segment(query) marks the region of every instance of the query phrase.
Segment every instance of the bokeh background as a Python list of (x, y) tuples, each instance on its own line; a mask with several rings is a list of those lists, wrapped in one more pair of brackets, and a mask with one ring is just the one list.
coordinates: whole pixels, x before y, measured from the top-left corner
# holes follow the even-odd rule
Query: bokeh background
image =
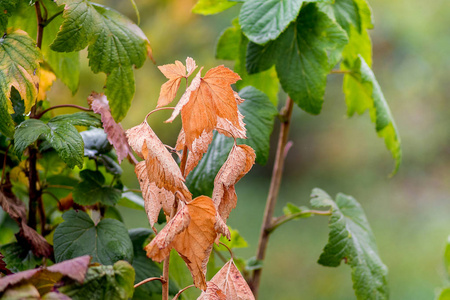
[[(323, 112), (318, 116), (311, 116), (295, 108), (290, 139), (294, 144), (288, 155), (276, 215), (281, 215), (283, 206), (288, 202), (308, 206), (311, 189), (318, 186), (334, 196), (338, 192), (352, 195), (362, 203), (377, 240), (381, 257), (389, 269), (389, 283), (392, 299), (433, 299), (438, 288), (446, 283), (442, 256), (450, 231), (450, 50), (450, 6), (448, 0), (419, 1), (395, 0), (371, 0), (376, 28), (371, 31), (374, 51), (374, 71), (390, 106), (401, 136), (403, 148), (403, 163), (397, 175), (389, 179), (394, 163), (382, 140), (376, 134), (368, 114), (348, 118), (342, 90), (342, 76), (337, 74), (329, 75)], [(327, 218), (315, 217), (288, 223), (277, 230), (271, 237), (264, 269), (260, 299), (354, 299), (349, 267), (327, 268), (315, 263), (328, 239)], [(238, 13), (239, 8), (235, 7), (221, 14), (207, 17), (191, 14), (195, 0), (136, 0), (141, 16), (141, 27), (149, 38), (157, 65), (171, 63), (176, 59), (183, 61), (189, 55), (206, 68), (222, 64), (232, 67), (231, 63), (214, 59), (215, 43), (219, 35)], [(228, 225), (238, 229), (250, 245), (236, 252), (246, 259), (254, 256), (271, 174), (272, 160), (265, 166), (257, 166), (237, 185), (238, 205), (231, 215)], [(147, 61), (143, 68), (135, 71), (137, 90), (131, 109), (122, 123), (125, 129), (140, 124), (147, 112), (155, 108), (160, 86), (166, 79), (151, 62)], [(104, 74), (93, 75), (88, 67), (87, 53), (82, 53), (82, 72), (80, 89), (74, 96), (61, 83), (57, 83), (48, 96), (54, 104), (71, 101), (86, 105), (86, 99), (92, 90), (101, 91), (105, 81)], [(152, 115), (149, 122), (165, 143), (174, 144), (181, 123), (163, 124), (170, 111)], [(129, 209), (122, 210), (127, 227), (149, 227), (144, 212)], [(99, 2), (117, 9), (136, 21), (136, 16), (129, 1), (106, 0)], [(131, 166), (126, 162), (121, 166), (125, 169), (124, 183), (130, 187), (139, 187)], [(275, 139), (272, 140), (272, 159), (275, 151)], [(280, 106), (286, 97), (280, 93)]]

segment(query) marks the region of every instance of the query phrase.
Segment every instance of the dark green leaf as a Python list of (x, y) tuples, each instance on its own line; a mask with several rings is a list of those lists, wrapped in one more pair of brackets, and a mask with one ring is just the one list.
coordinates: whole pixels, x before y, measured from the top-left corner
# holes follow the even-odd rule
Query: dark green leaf
[(282, 87), (297, 104), (304, 110), (312, 114), (319, 114), (321, 110), (326, 83), (326, 78), (331, 69), (337, 62), (340, 53), (348, 41), (346, 33), (324, 13), (319, 11), (315, 3), (309, 3), (302, 8), (296, 22), (292, 23), (277, 39), (262, 46), (250, 42), (247, 51), (247, 69), (250, 74), (266, 70), (275, 64), (278, 76)]
[(24, 102), (20, 96), (19, 92), (13, 87), (12, 86), (11, 92), (11, 96), (10, 100), (11, 100), (13, 106), (14, 112), (11, 116), (15, 124), (19, 124), (25, 120), (25, 109)]
[(320, 10), (326, 13), (330, 18), (334, 20), (349, 34), (350, 34), (350, 27), (354, 26), (360, 33), (362, 29), (361, 23), (361, 19), (358, 7), (354, 0), (336, 0), (332, 3), (320, 3), (319, 6)]
[(235, 2), (231, 2), (227, 0), (199, 0), (193, 8), (191, 12), (204, 15), (209, 15), (219, 13), (229, 8), (230, 8), (236, 4)]
[(127, 261), (118, 261), (112, 266), (95, 266), (88, 269), (85, 280), (83, 284), (75, 283), (59, 288), (59, 291), (67, 295), (74, 300), (83, 300), (87, 299), (98, 300), (106, 299), (111, 300), (127, 300), (133, 296), (134, 286), (135, 272), (132, 266)]
[(10, 30), (0, 39), (0, 130), (5, 136), (12, 137), (14, 132), (14, 123), (10, 114), (14, 114), (13, 106), (11, 99), (11, 88), (14, 86), (19, 93), (24, 102), (25, 113), (29, 112), (33, 103), (37, 95), (37, 87), (39, 80), (38, 76), (39, 68), (39, 63), (42, 58), (40, 51), (36, 46), (34, 40), (21, 30), (12, 31)]
[(19, 157), (21, 156), (24, 150), (38, 139), (42, 135), (50, 134), (48, 133), (52, 130), (45, 123), (40, 120), (36, 119), (28, 119), (21, 123), (16, 129), (14, 136), (14, 150)]
[(108, 185), (104, 185), (105, 179), (101, 172), (97, 171), (88, 170), (84, 170), (80, 172), (80, 176), (82, 180), (73, 190), (73, 198), (76, 203), (83, 205), (92, 205), (98, 202), (107, 205), (114, 205), (120, 200), (121, 196), (121, 191), (115, 188)]
[(98, 157), (98, 162), (105, 166), (106, 171), (111, 174), (116, 175), (121, 175), (123, 171), (119, 164), (115, 161), (117, 161), (117, 158), (114, 159), (107, 155), (101, 154)]
[(344, 75), (344, 92), (346, 96), (346, 101), (348, 109), (348, 115), (351, 116), (355, 113), (361, 114), (368, 110), (370, 111), (371, 120), (376, 124), (376, 130), (379, 136), (384, 138), (386, 146), (395, 160), (395, 166), (393, 174), (397, 171), (400, 165), (402, 156), (400, 139), (393, 117), (379, 85), (372, 71), (363, 58), (359, 56), (352, 66), (348, 66), (352, 73)]
[(70, 124), (74, 126), (83, 126), (90, 127), (88, 126), (97, 127), (101, 127), (102, 125), (101, 120), (94, 114), (89, 113), (85, 112), (76, 112), (78, 113), (66, 114), (57, 116), (53, 118), (48, 122), (51, 123), (61, 123)]
[(326, 206), (330, 206), (332, 212), (329, 225), (330, 230), (328, 243), (325, 247), (319, 259), (318, 263), (325, 266), (338, 267), (343, 259), (352, 267), (352, 273), (353, 287), (356, 293), (357, 299), (388, 299), (387, 277), (387, 268), (380, 259), (373, 234), (366, 217), (360, 205), (353, 197), (342, 194), (338, 194), (335, 203), (326, 193), (319, 189), (314, 189), (311, 196), (312, 197), (311, 204), (317, 208)]
[(32, 251), (25, 249), (17, 243), (12, 243), (0, 246), (0, 252), (4, 255), (3, 261), (6, 262), (6, 267), (13, 272), (18, 272), (27, 270), (32, 269), (41, 264), (41, 259), (39, 259), (33, 255)]
[[(129, 230), (130, 237), (133, 244), (134, 254), (133, 264), (132, 265), (136, 272), (135, 283), (137, 283), (145, 279), (152, 277), (160, 277), (162, 274), (162, 270), (157, 264), (147, 257), (144, 248), (144, 244), (145, 242), (153, 232), (152, 230), (143, 228), (138, 228)], [(153, 281), (136, 288), (133, 299), (147, 299), (152, 296), (157, 296), (161, 299), (161, 283), (159, 282)], [(169, 292), (172, 296), (177, 293), (179, 289), (173, 282), (169, 280)]]
[(119, 210), (114, 206), (110, 206), (106, 207), (106, 212), (105, 210), (104, 218), (108, 218), (117, 220), (123, 223), (124, 221), (122, 216)]
[(50, 132), (44, 135), (45, 138), (58, 153), (62, 160), (71, 168), (75, 166), (82, 168), (83, 164), (83, 160), (84, 146), (83, 141), (78, 131), (73, 125), (58, 122), (56, 123), (47, 123), (50, 128)]
[(262, 2), (259, 0), (246, 0), (243, 5), (240, 12), (239, 18), (242, 29), (245, 35), (253, 42), (259, 44), (263, 44), (269, 41), (276, 39), (298, 15), (303, 2), (303, 0), (267, 0)]
[(237, 18), (232, 21), (232, 26), (224, 30), (221, 34), (217, 43), (215, 56), (217, 59), (230, 60), (234, 60), (238, 59), (241, 39), (241, 31), (238, 20)]
[(135, 89), (134, 85), (133, 66), (137, 68), (142, 66), (150, 49), (149, 43), (144, 34), (134, 23), (119, 13), (111, 9), (82, 0), (57, 0), (58, 5), (66, 4), (63, 16), (64, 20), (54, 42), (50, 45), (52, 50), (60, 52), (68, 52), (81, 50), (88, 46), (88, 56), (91, 68), (95, 73), (102, 72), (107, 74), (106, 90), (112, 114), (116, 121), (122, 120), (129, 108)]
[(0, 3), (0, 34), (4, 35), (2, 34), (7, 31), (8, 24), (8, 18), (9, 18), (19, 2), (16, 0), (2, 0)]
[(54, 234), (54, 249), (56, 262), (58, 262), (80, 256), (85, 255), (92, 255), (92, 262), (98, 262), (104, 264), (112, 264), (120, 260), (132, 261), (133, 255), (133, 251), (132, 244), (125, 226), (121, 222), (111, 219), (103, 219), (96, 226), (87, 213), (80, 211), (75, 211), (71, 210), (63, 214), (64, 222), (57, 227)]
[(83, 139), (84, 143), (84, 155), (93, 158), (101, 154), (105, 154), (111, 151), (112, 146), (107, 139), (107, 136), (103, 129), (99, 128), (95, 128), (90, 130), (84, 131), (80, 133)]
[(239, 110), (244, 116), (244, 122), (246, 123), (247, 133), (247, 139), (241, 141), (254, 149), (256, 154), (256, 161), (258, 164), (265, 165), (268, 159), (270, 147), (270, 138), (273, 128), (274, 120), (278, 113), (278, 112), (267, 96), (262, 92), (251, 86), (248, 86), (241, 90), (239, 94), (241, 98), (246, 100), (239, 106)]

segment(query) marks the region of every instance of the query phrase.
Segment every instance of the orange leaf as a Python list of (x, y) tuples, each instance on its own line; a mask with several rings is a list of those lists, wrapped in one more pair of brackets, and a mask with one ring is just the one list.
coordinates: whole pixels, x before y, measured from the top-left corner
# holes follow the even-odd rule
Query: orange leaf
[(195, 286), (204, 290), (206, 289), (206, 281), (205, 276), (207, 263), (212, 249), (212, 246), (217, 235), (216, 229), (217, 225), (216, 212), (214, 205), (210, 197), (205, 196), (200, 196), (185, 205), (180, 202), (182, 206), (174, 217), (145, 248), (147, 252), (147, 256), (160, 263), (164, 258), (168, 256), (172, 247), (176, 250), (186, 263), (192, 275)]
[(236, 207), (237, 201), (237, 196), (235, 190), (235, 185), (245, 174), (249, 172), (255, 161), (256, 156), (254, 150), (250, 147), (246, 145), (237, 145), (232, 148), (226, 162), (221, 168), (216, 176), (214, 183), (214, 188), (212, 198), (221, 217), (225, 220), (227, 219), (231, 211)]
[(165, 77), (169, 79), (167, 82), (162, 85), (158, 102), (157, 107), (165, 106), (166, 105), (173, 101), (176, 96), (182, 78), (186, 78), (191, 75), (196, 68), (197, 67), (194, 60), (189, 57), (186, 60), (187, 71), (185, 66), (179, 61), (175, 61), (175, 64), (169, 64), (158, 67)]
[(226, 296), (223, 292), (214, 282), (208, 281), (207, 283), (207, 287), (206, 291), (203, 291), (200, 296), (197, 300), (227, 300)]
[[(253, 294), (250, 288), (245, 280), (235, 265), (233, 260), (231, 259), (217, 272), (210, 282), (214, 283), (226, 296), (226, 300), (250, 300), (255, 299)], [(208, 298), (201, 298), (204, 293), (197, 299), (210, 299)]]
[(146, 165), (148, 180), (155, 183), (158, 188), (163, 188), (175, 194), (178, 191), (188, 200), (192, 199), (191, 195), (184, 183), (185, 180), (177, 164), (170, 153), (166, 148), (147, 123), (144, 121), (143, 123), (130, 129), (126, 132), (128, 139), (130, 145), (137, 154), (142, 158), (146, 160)]
[(126, 135), (121, 125), (115, 122), (114, 118), (112, 117), (108, 101), (105, 95), (94, 92), (92, 92), (87, 101), (94, 112), (101, 115), (101, 119), (103, 124), (104, 130), (107, 135), (108, 141), (112, 144), (116, 151), (118, 158), (119, 163), (130, 154), (131, 156), (131, 151), (129, 147)]
[[(236, 98), (230, 85), (241, 79), (240, 76), (224, 66), (219, 66), (208, 71), (203, 78), (199, 78), (201, 70), (193, 80), (191, 84), (176, 106), (172, 116), (165, 122), (171, 122), (181, 111), (183, 128), (186, 135), (186, 144), (191, 152), (194, 140), (199, 138), (204, 132), (209, 133), (217, 127), (217, 122), (226, 123), (236, 128), (236, 130), (245, 131), (242, 121), (240, 123)], [(227, 121), (218, 121), (222, 119)]]
[[(207, 133), (205, 130), (202, 135), (193, 142), (192, 149), (188, 154), (185, 171), (184, 175), (185, 177), (197, 166), (203, 155), (203, 154), (207, 152), (209, 145), (212, 141), (213, 137), (213, 132)], [(183, 129), (181, 129), (177, 141), (175, 148), (178, 151), (184, 149), (185, 143), (185, 134)]]
[(145, 161), (140, 161), (135, 167), (135, 172), (139, 181), (144, 201), (144, 205), (151, 227), (157, 222), (160, 211), (162, 207), (166, 215), (170, 215), (173, 205), (174, 198), (174, 194), (170, 192), (163, 188), (158, 188), (154, 182), (150, 182), (147, 173), (146, 165)]

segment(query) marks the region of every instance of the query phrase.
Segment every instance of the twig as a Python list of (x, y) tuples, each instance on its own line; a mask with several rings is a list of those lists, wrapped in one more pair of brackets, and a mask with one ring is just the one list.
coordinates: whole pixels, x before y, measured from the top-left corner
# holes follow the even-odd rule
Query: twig
[(330, 210), (326, 211), (310, 210), (305, 210), (300, 212), (292, 214), (279, 217), (274, 220), (271, 227), (266, 230), (270, 233), (280, 226), (289, 221), (296, 218), (301, 216), (310, 214), (311, 215), (317, 215), (328, 216), (332, 215)]
[(227, 245), (222, 242), (219, 241), (219, 244), (223, 246), (229, 251), (231, 258), (232, 259), (234, 259), (234, 255), (232, 251)]
[(42, 48), (43, 32), (44, 28), (43, 23), (42, 13), (41, 12), (40, 1), (36, 1), (34, 7), (35, 5), (35, 9), (37, 18), (37, 27), (38, 27), (36, 40), (36, 44), (38, 48)]
[[(257, 251), (257, 260), (264, 260), (266, 250), (269, 239), (270, 232), (268, 230), (272, 225), (272, 218), (276, 203), (283, 173), (285, 158), (284, 154), (288, 136), (293, 107), (293, 102), (289, 96), (286, 103), (280, 114), (282, 122), (280, 128), (277, 149), (268, 197), (266, 202), (266, 206)], [(262, 269), (258, 269), (253, 272), (253, 277), (250, 283), (251, 288), (256, 299), (257, 299), (261, 276)]]
[(60, 105), (56, 105), (49, 108), (45, 110), (38, 114), (35, 118), (39, 119), (46, 113), (51, 110), (58, 108), (68, 107), (75, 108), (85, 111), (92, 111), (91, 109), (76, 105), (72, 104), (62, 104)]
[(150, 277), (152, 278), (148, 278), (134, 285), (134, 288), (136, 288), (144, 284), (149, 282), (158, 280), (162, 283), (166, 282), (165, 281), (162, 277)]
[(57, 17), (63, 13), (65, 11), (63, 10), (60, 11), (56, 13), (45, 21), (44, 23), (43, 21), (43, 26), (45, 27), (52, 21)]
[(193, 285), (190, 285), (182, 289), (176, 294), (172, 300), (174, 300), (178, 299), (178, 298), (181, 294), (182, 293), (186, 290), (190, 288), (196, 286), (192, 284)]
[(145, 119), (147, 123), (147, 118), (152, 114), (155, 112), (162, 110), (173, 110), (176, 108), (174, 107), (159, 107), (161, 108), (157, 108), (151, 111), (147, 114), (145, 118)]

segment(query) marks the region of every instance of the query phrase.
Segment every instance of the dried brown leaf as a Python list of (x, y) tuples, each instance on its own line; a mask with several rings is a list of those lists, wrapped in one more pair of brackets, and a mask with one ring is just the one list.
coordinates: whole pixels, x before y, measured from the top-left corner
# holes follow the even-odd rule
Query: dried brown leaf
[(155, 183), (149, 181), (145, 161), (140, 161), (135, 167), (135, 172), (139, 181), (144, 201), (144, 205), (151, 227), (157, 222), (160, 210), (163, 208), (166, 215), (170, 215), (170, 212), (172, 208), (174, 199), (174, 194), (170, 192), (163, 188), (158, 188)]
[(213, 194), (212, 198), (221, 217), (225, 220), (227, 219), (231, 211), (236, 207), (237, 201), (237, 196), (235, 190), (235, 185), (245, 174), (249, 172), (255, 161), (256, 156), (254, 150), (250, 147), (246, 145), (237, 145), (232, 148), (226, 162), (221, 168), (215, 178)]
[(227, 300), (226, 296), (223, 292), (214, 282), (208, 281), (207, 283), (207, 287), (206, 291), (202, 291), (201, 295), (196, 299), (198, 300)]
[(211, 280), (211, 282), (215, 283), (219, 289), (225, 293), (227, 300), (251, 300), (255, 299), (253, 294), (245, 279), (244, 279), (234, 263), (235, 262), (231, 259), (219, 270)]
[(143, 123), (130, 129), (126, 132), (130, 145), (133, 149), (140, 157), (145, 159), (147, 174), (149, 183), (154, 182), (158, 188), (167, 190), (175, 194), (177, 191), (182, 194), (186, 201), (193, 198), (184, 183), (185, 180), (177, 164), (170, 153), (156, 135), (147, 123), (144, 121)]
[(19, 225), (20, 229), (16, 236), (17, 239), (20, 244), (29, 247), (36, 256), (43, 257), (51, 257), (53, 253), (53, 248), (38, 232), (27, 225), (26, 209), (25, 204), (14, 195), (11, 190), (11, 183), (7, 175), (5, 184), (2, 185), (0, 192), (0, 205), (6, 213), (8, 213), (13, 220)]
[(101, 115), (101, 119), (103, 124), (104, 130), (107, 135), (107, 139), (113, 146), (116, 151), (118, 158), (119, 164), (124, 159), (130, 154), (131, 156), (131, 150), (128, 144), (127, 138), (124, 130), (120, 124), (116, 123), (113, 117), (112, 117), (108, 101), (105, 95), (94, 92), (88, 97), (88, 102), (90, 106), (94, 112)]

